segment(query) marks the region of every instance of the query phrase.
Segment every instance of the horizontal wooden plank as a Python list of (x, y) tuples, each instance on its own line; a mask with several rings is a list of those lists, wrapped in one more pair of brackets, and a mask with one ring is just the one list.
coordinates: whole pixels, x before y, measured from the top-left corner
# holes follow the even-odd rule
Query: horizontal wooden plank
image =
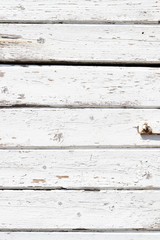
[(26, 67), (16, 66), (0, 66), (0, 87), (1, 91), (0, 98), (0, 106), (24, 105), (47, 106), (54, 106), (63, 107), (67, 106), (78, 107), (135, 107), (139, 108), (152, 107), (156, 108), (160, 106), (160, 86), (159, 82), (160, 72), (159, 68), (118, 67), (67, 66), (30, 66)]
[(64, 240), (76, 240), (74, 239), (81, 240), (118, 240), (159, 240), (160, 236), (160, 232), (134, 233), (83, 233), (75, 232), (77, 233), (72, 232), (72, 233), (67, 232), (63, 233), (51, 232), (52, 233), (42, 232), (0, 232), (0, 238), (4, 240), (29, 240), (27, 239), (34, 240), (38, 240), (36, 239), (43, 240), (51, 240), (55, 239)]
[(61, 230), (80, 230), (88, 229), (92, 230), (123, 229), (133, 229), (160, 230), (160, 191), (155, 190), (155, 191), (105, 191), (66, 191), (63, 190), (59, 191), (29, 191), (27, 190), (23, 191), (0, 191), (0, 207), (1, 211), (0, 224), (0, 228), (4, 230), (24, 229)]
[(96, 189), (94, 188), (103, 189), (146, 189), (160, 188), (160, 150), (156, 149), (152, 150), (148, 149), (136, 150), (115, 150), (100, 150), (33, 150), (29, 151), (17, 150), (0, 150), (0, 188), (52, 188), (50, 189), (58, 188), (81, 189)]
[(160, 136), (153, 135), (140, 135), (137, 130), (137, 126), (138, 126), (147, 122), (154, 132), (160, 132), (160, 111), (155, 109), (75, 109), (43, 108), (39, 109), (31, 108), (18, 108), (2, 109), (0, 111), (0, 148), (16, 147), (19, 148), (23, 147), (31, 148), (38, 147), (42, 148), (73, 147), (143, 147), (160, 147)]
[(53, 63), (58, 62), (99, 63), (151, 63), (153, 64), (160, 63), (160, 58), (159, 54), (160, 50), (160, 25), (95, 25), (65, 24), (67, 25), (49, 24), (0, 24), (0, 46), (1, 44), (0, 53), (0, 61), (4, 62), (42, 62)]
[(159, 21), (160, 4), (159, 1), (153, 0), (148, 1), (144, 0), (112, 0), (108, 1), (104, 0), (89, 1), (85, 0), (78, 1), (74, 0), (37, 0), (39, 1), (31, 0), (5, 0), (7, 1), (0, 0), (1, 9), (0, 12), (0, 21), (21, 21), (19, 22), (28, 21), (40, 21), (63, 22), (100, 22), (104, 23), (113, 22), (131, 22), (138, 23), (136, 22), (149, 23), (158, 23)]

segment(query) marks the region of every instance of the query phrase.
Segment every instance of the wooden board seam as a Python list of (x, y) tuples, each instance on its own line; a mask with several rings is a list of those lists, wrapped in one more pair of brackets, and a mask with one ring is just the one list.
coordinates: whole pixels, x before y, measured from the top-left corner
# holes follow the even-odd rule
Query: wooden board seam
[(109, 191), (152, 191), (160, 191), (160, 188), (158, 187), (146, 187), (140, 188), (136, 187), (122, 188), (124, 187), (118, 188), (110, 187), (90, 188), (84, 188), (86, 187), (80, 188), (66, 188), (46, 187), (22, 187), (24, 188), (16, 187), (0, 187), (0, 191), (13, 191), (11, 190), (20, 191), (65, 191), (77, 191), (92, 192)]
[(49, 20), (0, 20), (0, 24), (67, 24), (73, 24), (90, 25), (113, 25), (111, 24), (118, 25), (133, 25), (131, 24), (138, 25), (156, 25), (160, 24), (160, 21), (126, 21), (101, 21), (97, 20), (93, 21), (94, 20), (90, 21), (88, 20), (82, 21), (76, 20), (72, 21), (62, 20), (64, 21), (56, 20), (55, 21)]

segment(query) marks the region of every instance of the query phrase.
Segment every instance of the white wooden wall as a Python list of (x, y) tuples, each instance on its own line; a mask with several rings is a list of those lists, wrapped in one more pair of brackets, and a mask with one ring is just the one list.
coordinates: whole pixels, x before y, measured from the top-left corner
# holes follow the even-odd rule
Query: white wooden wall
[(160, 135), (140, 135), (137, 128), (147, 123), (155, 134), (160, 132), (160, 2), (156, 0), (97, 0), (93, 1), (83, 0), (0, 0), (0, 240), (49, 240), (53, 239), (58, 240), (160, 240)]

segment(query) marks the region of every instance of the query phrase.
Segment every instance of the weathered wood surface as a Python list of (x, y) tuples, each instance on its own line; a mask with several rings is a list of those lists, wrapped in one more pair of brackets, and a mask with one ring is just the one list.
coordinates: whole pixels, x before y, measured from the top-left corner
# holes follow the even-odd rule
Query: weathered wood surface
[(0, 88), (1, 92), (0, 97), (0, 106), (24, 105), (47, 106), (56, 106), (63, 107), (67, 106), (76, 107), (133, 107), (142, 108), (149, 107), (160, 108), (160, 83), (159, 85), (160, 72), (160, 68), (114, 67), (70, 66), (30, 66), (26, 67), (16, 66), (0, 66)]
[(160, 136), (149, 135), (145, 136), (140, 135), (137, 130), (137, 126), (140, 126), (146, 122), (152, 128), (153, 132), (160, 132), (160, 111), (153, 109), (61, 109), (43, 108), (39, 109), (29, 108), (27, 109), (23, 108), (17, 109), (15, 108), (11, 109), (1, 109), (0, 110), (0, 148), (10, 148), (15, 147), (19, 148), (23, 147), (34, 148), (38, 147), (43, 148), (49, 147), (50, 148), (63, 147), (112, 147), (160, 147)]
[(56, 240), (76, 240), (74, 239), (81, 240), (159, 240), (160, 236), (160, 232), (134, 233), (86, 233), (81, 233), (75, 232), (77, 233), (71, 232), (73, 233), (65, 232), (66, 233), (52, 232), (49, 233), (43, 232), (0, 232), (0, 239), (5, 240), (29, 240), (27, 239), (34, 240), (38, 240), (36, 239), (43, 240), (51, 240), (55, 239)]
[(55, 189), (53, 188), (86, 189), (138, 189), (151, 189), (160, 188), (160, 150), (156, 149), (152, 150), (148, 149), (136, 150), (115, 150), (100, 150), (33, 150), (29, 151), (23, 150), (0, 150), (0, 188), (48, 188)]
[(66, 63), (64, 62), (103, 63), (152, 63), (150, 64), (160, 63), (160, 58), (159, 54), (160, 50), (160, 25), (92, 25), (68, 24), (64, 25), (52, 24), (0, 24), (0, 46), (1, 44), (0, 53), (0, 61), (5, 62), (45, 62), (50, 63), (61, 62)]
[(103, 191), (63, 191), (65, 190), (57, 191), (27, 191), (29, 190), (21, 191), (0, 191), (0, 228), (5, 230), (10, 229), (21, 229), (64, 230), (88, 229), (92, 230), (97, 229), (101, 230), (114, 229), (133, 229), (160, 230), (160, 191), (155, 190), (155, 191)]
[(3, 22), (19, 21), (22, 22), (40, 22), (44, 21), (53, 22), (79, 22), (84, 23), (88, 22), (95, 23), (95, 22), (102, 23), (118, 22), (151, 23), (158, 23), (160, 19), (159, 16), (160, 9), (160, 5), (159, 1), (155, 0), (109, 0), (111, 1), (101, 0), (91, 1), (83, 0), (79, 1), (75, 0), (37, 0), (38, 1), (32, 0), (4, 0), (6, 1), (0, 0), (1, 9), (0, 10), (0, 21)]

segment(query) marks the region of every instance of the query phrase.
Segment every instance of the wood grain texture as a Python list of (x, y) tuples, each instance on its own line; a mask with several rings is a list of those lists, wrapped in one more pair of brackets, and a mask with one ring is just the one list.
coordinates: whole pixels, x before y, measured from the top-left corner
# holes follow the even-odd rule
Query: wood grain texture
[(1, 214), (0, 219), (0, 228), (5, 230), (10, 229), (11, 230), (17, 229), (54, 230), (81, 230), (88, 229), (92, 230), (96, 229), (103, 230), (123, 229), (160, 230), (160, 191), (110, 191), (64, 191), (65, 190), (57, 191), (13, 191), (0, 191), (0, 209)]
[(66, 107), (116, 107), (153, 108), (160, 108), (160, 86), (159, 82), (160, 74), (160, 68), (117, 67), (67, 66), (30, 66), (26, 67), (16, 66), (0, 66), (0, 106), (25, 105)]
[(160, 147), (160, 136), (148, 135), (150, 136), (141, 136), (137, 131), (137, 126), (138, 126), (147, 122), (154, 132), (160, 132), (159, 125), (160, 127), (160, 111), (153, 109), (145, 110), (147, 109), (61, 109), (43, 108), (39, 109), (29, 108), (22, 108), (18, 109), (15, 108), (11, 109), (0, 109), (0, 147), (3, 148), (34, 148), (38, 147), (42, 148), (81, 147), (150, 147)]
[(160, 188), (160, 150), (156, 149), (152, 150), (148, 149), (136, 150), (115, 150), (117, 149), (111, 150), (106, 150), (34, 150), (30, 151), (22, 150), (0, 150), (0, 188), (21, 188), (41, 188), (39, 189), (48, 188), (55, 189), (55, 188), (78, 189), (143, 189), (151, 189)]
[(52, 239), (59, 240), (76, 240), (74, 239), (81, 240), (118, 240), (159, 240), (160, 236), (159, 232), (136, 233), (78, 233), (80, 232), (73, 233), (75, 232), (70, 233), (66, 232), (67, 233), (58, 233), (54, 232), (50, 233), (42, 232), (39, 233), (35, 232), (0, 232), (0, 239), (5, 240), (29, 240), (27, 239), (34, 240), (38, 240), (36, 239), (43, 240), (54, 240)]
[(145, 1), (147, 0), (112, 0), (108, 1), (104, 0), (89, 1), (85, 0), (78, 1), (74, 0), (36, 0), (5, 0), (7, 1), (0, 0), (1, 9), (0, 12), (0, 22), (9, 22), (14, 21), (25, 22), (23, 21), (32, 22), (46, 21), (51, 22), (79, 22), (84, 23), (89, 22), (93, 23), (97, 22), (104, 23), (117, 22), (150, 23), (158, 23), (159, 21), (160, 4), (159, 1), (153, 0)]
[(65, 24), (67, 25), (49, 24), (0, 24), (0, 33), (1, 31), (0, 40), (0, 62), (41, 62), (54, 63), (58, 62), (91, 63), (132, 63), (143, 64), (149, 63), (153, 64), (160, 63), (160, 58), (159, 54), (160, 50), (160, 25), (95, 25)]

